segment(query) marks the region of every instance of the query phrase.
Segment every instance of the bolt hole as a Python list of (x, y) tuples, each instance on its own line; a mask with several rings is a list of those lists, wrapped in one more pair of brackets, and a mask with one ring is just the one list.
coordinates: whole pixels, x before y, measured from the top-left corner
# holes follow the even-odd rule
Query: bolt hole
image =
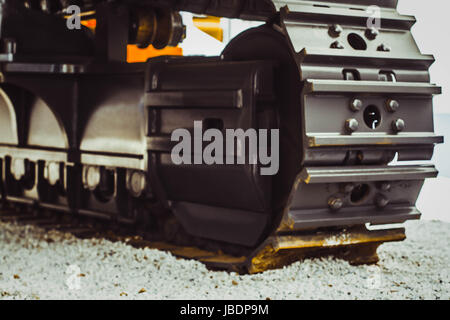
[(370, 105), (365, 109), (364, 114), (364, 121), (367, 126), (371, 129), (374, 130), (380, 125), (381, 121), (381, 114), (379, 110), (376, 106), (372, 105)]
[(350, 33), (347, 39), (351, 47), (356, 50), (365, 50), (367, 49), (367, 45), (365, 41), (362, 37), (355, 33)]
[(351, 203), (356, 204), (358, 204), (362, 202), (368, 197), (370, 190), (370, 189), (369, 185), (365, 184), (359, 184), (357, 185), (356, 185), (351, 193), (350, 198)]
[(361, 77), (359, 71), (355, 69), (345, 69), (344, 68), (343, 73), (344, 80), (352, 80), (357, 81), (361, 80)]

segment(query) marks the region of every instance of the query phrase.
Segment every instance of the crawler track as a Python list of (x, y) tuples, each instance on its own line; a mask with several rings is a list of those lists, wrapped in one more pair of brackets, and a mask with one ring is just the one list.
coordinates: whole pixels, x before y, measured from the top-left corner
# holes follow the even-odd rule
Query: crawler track
[(197, 260), (205, 264), (209, 269), (243, 273), (259, 273), (267, 270), (280, 268), (293, 262), (307, 258), (329, 256), (343, 259), (354, 265), (367, 264), (372, 264), (378, 261), (376, 250), (384, 242), (405, 240), (404, 228), (378, 231), (370, 231), (362, 229), (339, 230), (322, 232), (317, 232), (295, 236), (283, 236), (270, 238), (248, 256), (237, 256), (224, 253), (221, 249), (213, 251), (188, 245), (182, 245), (161, 241), (156, 241), (140, 234), (134, 226), (125, 227), (82, 216), (75, 216), (47, 210), (34, 210), (26, 207), (18, 206), (13, 207), (7, 206), (0, 210), (0, 221), (5, 222), (36, 226), (47, 231), (54, 230), (72, 235), (81, 239), (87, 239), (100, 238), (112, 241), (120, 241), (137, 248), (148, 248), (166, 251), (180, 258)]
[[(158, 248), (185, 258), (198, 260), (213, 268), (253, 273), (283, 266), (306, 257), (332, 254), (355, 264), (377, 262), (376, 249), (381, 243), (405, 239), (404, 229), (367, 230), (366, 225), (390, 225), (421, 218), (416, 202), (425, 179), (437, 177), (438, 171), (433, 165), (400, 165), (393, 161), (431, 161), (435, 145), (444, 139), (434, 133), (432, 98), (442, 90), (430, 82), (429, 69), (435, 58), (421, 53), (410, 31), (416, 19), (396, 12), (397, 0), (379, 0), (376, 23), (370, 24), (372, 0), (254, 0), (245, 2), (200, 0), (194, 5), (181, 1), (94, 1), (80, 9), (96, 18), (96, 29), (69, 29), (60, 7), (34, 6), (27, 1), (7, 0), (0, 1), (0, 38), (4, 41), (0, 57), (0, 196), (6, 206), (2, 219), (67, 232), (81, 238), (102, 237), (140, 247)], [(168, 56), (152, 57), (142, 62), (128, 63), (128, 45), (161, 48), (178, 45), (185, 36), (180, 10), (225, 17), (258, 20), (265, 24), (246, 30), (231, 40), (217, 57)], [(184, 142), (176, 143), (176, 136), (182, 132)], [(173, 160), (177, 150), (183, 159)]]

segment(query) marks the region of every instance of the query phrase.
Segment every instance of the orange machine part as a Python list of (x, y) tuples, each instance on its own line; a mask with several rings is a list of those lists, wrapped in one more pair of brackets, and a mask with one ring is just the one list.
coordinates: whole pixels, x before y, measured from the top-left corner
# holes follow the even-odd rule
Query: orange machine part
[(163, 49), (159, 50), (150, 45), (147, 49), (141, 49), (134, 45), (127, 45), (127, 63), (140, 62), (144, 62), (148, 59), (154, 57), (166, 55), (173, 55), (182, 56), (183, 54), (182, 48), (178, 47), (167, 47)]

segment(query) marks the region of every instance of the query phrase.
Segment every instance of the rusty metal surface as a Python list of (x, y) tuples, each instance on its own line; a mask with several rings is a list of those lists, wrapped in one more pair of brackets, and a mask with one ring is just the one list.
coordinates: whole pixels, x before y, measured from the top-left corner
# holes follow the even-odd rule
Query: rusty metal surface
[(336, 231), (326, 231), (303, 235), (280, 235), (269, 238), (253, 255), (247, 263), (247, 268), (250, 273), (258, 273), (270, 269), (275, 269), (307, 257), (313, 257), (331, 255), (339, 258), (343, 258), (353, 264), (369, 264), (376, 263), (378, 260), (376, 253), (378, 246), (385, 242), (403, 241), (406, 237), (404, 228), (386, 230), (370, 231), (366, 229), (357, 228), (348, 230)]

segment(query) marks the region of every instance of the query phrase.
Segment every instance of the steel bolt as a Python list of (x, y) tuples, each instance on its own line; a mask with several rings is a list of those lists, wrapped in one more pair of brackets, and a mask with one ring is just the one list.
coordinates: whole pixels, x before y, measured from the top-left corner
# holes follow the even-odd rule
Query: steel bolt
[(404, 120), (400, 119), (397, 119), (392, 122), (392, 127), (395, 132), (400, 132), (404, 130), (405, 128), (405, 124)]
[(328, 203), (329, 208), (336, 211), (337, 210), (341, 209), (343, 205), (343, 201), (342, 199), (338, 197), (333, 196), (329, 198)]
[(139, 197), (145, 189), (146, 185), (146, 178), (144, 173), (139, 171), (136, 171), (132, 172), (129, 178), (129, 189), (132, 194), (136, 197)]
[(389, 99), (386, 103), (386, 107), (389, 112), (396, 112), (400, 106), (399, 102), (397, 100)]
[(339, 37), (343, 31), (343, 29), (339, 24), (335, 24), (329, 27), (329, 35), (332, 37)]
[(382, 45), (378, 46), (377, 51), (386, 52), (390, 52), (391, 50), (392, 49), (388, 46), (384, 44), (380, 44)]
[(372, 27), (372, 28), (367, 29), (365, 33), (366, 37), (370, 40), (372, 40), (376, 39), (376, 38), (379, 34), (379, 33), (378, 29)]
[(375, 204), (378, 208), (382, 208), (386, 207), (389, 203), (389, 199), (385, 196), (381, 194), (378, 194), (375, 198)]
[(13, 159), (12, 164), (11, 170), (13, 175), (16, 180), (19, 180), (25, 175), (26, 171), (25, 164), (25, 160), (23, 159), (15, 158), (17, 159)]
[(42, 11), (46, 13), (50, 13), (50, 5), (48, 1), (49, 0), (41, 0), (40, 3), (40, 7)]
[(56, 162), (49, 162), (46, 166), (44, 170), (44, 177), (46, 178), (50, 185), (55, 186), (58, 181), (59, 181), (60, 177), (60, 164)]
[(100, 168), (96, 166), (88, 166), (85, 170), (85, 184), (88, 189), (92, 191), (94, 191), (100, 183), (101, 177), (101, 175)]
[(379, 189), (385, 192), (389, 191), (391, 188), (391, 184), (388, 182), (384, 182), (379, 185)]
[(350, 104), (350, 109), (355, 112), (360, 111), (363, 105), (362, 101), (358, 99), (353, 99)]
[(337, 41), (336, 41), (332, 43), (330, 47), (334, 49), (344, 49), (344, 47), (341, 42)]
[(359, 124), (357, 120), (353, 118), (346, 120), (345, 125), (346, 130), (351, 133), (357, 131), (359, 126)]

